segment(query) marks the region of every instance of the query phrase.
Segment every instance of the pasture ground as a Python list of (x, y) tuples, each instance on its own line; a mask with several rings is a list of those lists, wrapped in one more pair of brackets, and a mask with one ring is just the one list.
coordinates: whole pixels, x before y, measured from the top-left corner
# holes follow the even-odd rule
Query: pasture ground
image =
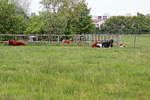
[(120, 48), (116, 47), (107, 49), (103, 48), (77, 47), (79, 46), (32, 46), (18, 47), (4, 46), (0, 46), (0, 100), (149, 100), (150, 98), (150, 39), (150, 35), (143, 35), (143, 37), (137, 37), (137, 44), (135, 49), (132, 44), (133, 44), (132, 37), (127, 36), (122, 40), (129, 46), (126, 48)]

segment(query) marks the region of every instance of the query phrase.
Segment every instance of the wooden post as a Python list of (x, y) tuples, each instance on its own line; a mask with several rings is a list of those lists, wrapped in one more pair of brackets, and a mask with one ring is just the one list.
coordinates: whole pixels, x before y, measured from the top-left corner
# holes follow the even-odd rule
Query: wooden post
[(36, 36), (37, 42), (39, 40), (38, 37), (37, 33)]
[(119, 44), (119, 34), (117, 34), (116, 37), (116, 42), (118, 46)]
[(136, 46), (136, 41), (137, 37), (135, 33), (134, 40), (134, 49)]
[(102, 38), (102, 40), (105, 40), (104, 35), (103, 33)]
[(60, 38), (58, 34), (57, 38), (58, 36), (57, 41), (59, 45), (59, 43)]
[(14, 39), (17, 40), (16, 35), (15, 33), (14, 35)]
[(91, 34), (89, 34), (89, 46), (91, 42)]
[(97, 34), (97, 40), (99, 40), (99, 34)]

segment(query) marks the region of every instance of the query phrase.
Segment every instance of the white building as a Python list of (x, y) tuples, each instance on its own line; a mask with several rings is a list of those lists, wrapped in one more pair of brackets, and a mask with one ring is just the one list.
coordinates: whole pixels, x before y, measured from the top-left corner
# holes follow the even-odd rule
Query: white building
[(94, 16), (92, 17), (93, 25), (94, 23), (96, 27), (99, 28), (100, 28), (100, 27), (105, 21), (106, 20), (110, 17), (106, 16)]

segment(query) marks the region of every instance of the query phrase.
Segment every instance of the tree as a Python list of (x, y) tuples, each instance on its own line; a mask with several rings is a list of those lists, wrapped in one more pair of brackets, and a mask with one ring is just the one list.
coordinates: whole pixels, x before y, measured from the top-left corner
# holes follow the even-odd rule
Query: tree
[(43, 12), (43, 13), (45, 17), (45, 22), (46, 28), (48, 32), (48, 33), (59, 34), (57, 33), (68, 34), (79, 34), (93, 32), (91, 31), (95, 30), (95, 26), (92, 23), (91, 16), (89, 15), (90, 13), (90, 9), (87, 8), (87, 4), (82, 0), (83, 1), (79, 0), (43, 0), (42, 3), (43, 4), (45, 8), (45, 12)]
[(80, 2), (84, 0), (42, 0), (41, 3), (42, 4), (43, 4), (45, 9), (50, 12), (56, 13), (60, 12), (58, 11), (61, 10), (63, 8), (70, 8)]
[(16, 10), (17, 8), (18, 10), (27, 14), (29, 13), (30, 1), (31, 0), (9, 0), (10, 2), (15, 3)]
[(76, 29), (77, 34), (88, 33), (94, 32), (96, 29), (94, 24), (92, 24), (92, 17), (90, 15), (90, 9), (88, 9), (87, 4), (85, 2), (82, 2), (78, 3), (78, 4), (75, 9), (76, 16), (78, 19), (78, 21), (74, 23), (77, 23), (75, 24), (76, 26), (76, 27), (77, 31)]
[(45, 28), (42, 17), (40, 16), (34, 15), (33, 17), (32, 15), (28, 21), (28, 23), (27, 28), (25, 33), (30, 34), (44, 34), (45, 32)]
[(122, 33), (126, 33), (130, 34), (135, 33), (150, 32), (150, 17), (148, 16), (146, 16), (142, 14), (138, 13), (137, 16), (114, 16), (112, 17), (107, 20), (106, 21), (105, 23), (101, 25), (101, 32), (108, 33), (115, 33), (113, 34)]
[(26, 25), (26, 23), (24, 19), (24, 17), (20, 16), (18, 16), (17, 9), (16, 11), (15, 4), (10, 2), (11, 1), (5, 0), (0, 0), (0, 20), (1, 18), (0, 23), (0, 33), (3, 34), (12, 34), (23, 33), (25, 29)]
[(106, 33), (122, 33), (122, 31), (126, 23), (125, 17), (123, 16), (114, 16), (112, 17), (107, 20), (106, 21), (101, 27), (101, 30)]

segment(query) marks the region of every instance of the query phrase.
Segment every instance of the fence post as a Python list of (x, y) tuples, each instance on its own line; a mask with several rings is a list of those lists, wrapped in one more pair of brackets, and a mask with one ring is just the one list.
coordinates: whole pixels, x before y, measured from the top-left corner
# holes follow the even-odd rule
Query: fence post
[(17, 40), (16, 34), (14, 34), (14, 39)]
[(116, 42), (118, 46), (120, 42), (120, 39), (119, 34), (116, 34)]
[(97, 36), (97, 40), (100, 40), (98, 38), (98, 34), (95, 36)]
[(60, 38), (58, 34), (57, 42), (59, 43)]
[(134, 40), (134, 49), (136, 46), (136, 41), (137, 37), (135, 33)]

